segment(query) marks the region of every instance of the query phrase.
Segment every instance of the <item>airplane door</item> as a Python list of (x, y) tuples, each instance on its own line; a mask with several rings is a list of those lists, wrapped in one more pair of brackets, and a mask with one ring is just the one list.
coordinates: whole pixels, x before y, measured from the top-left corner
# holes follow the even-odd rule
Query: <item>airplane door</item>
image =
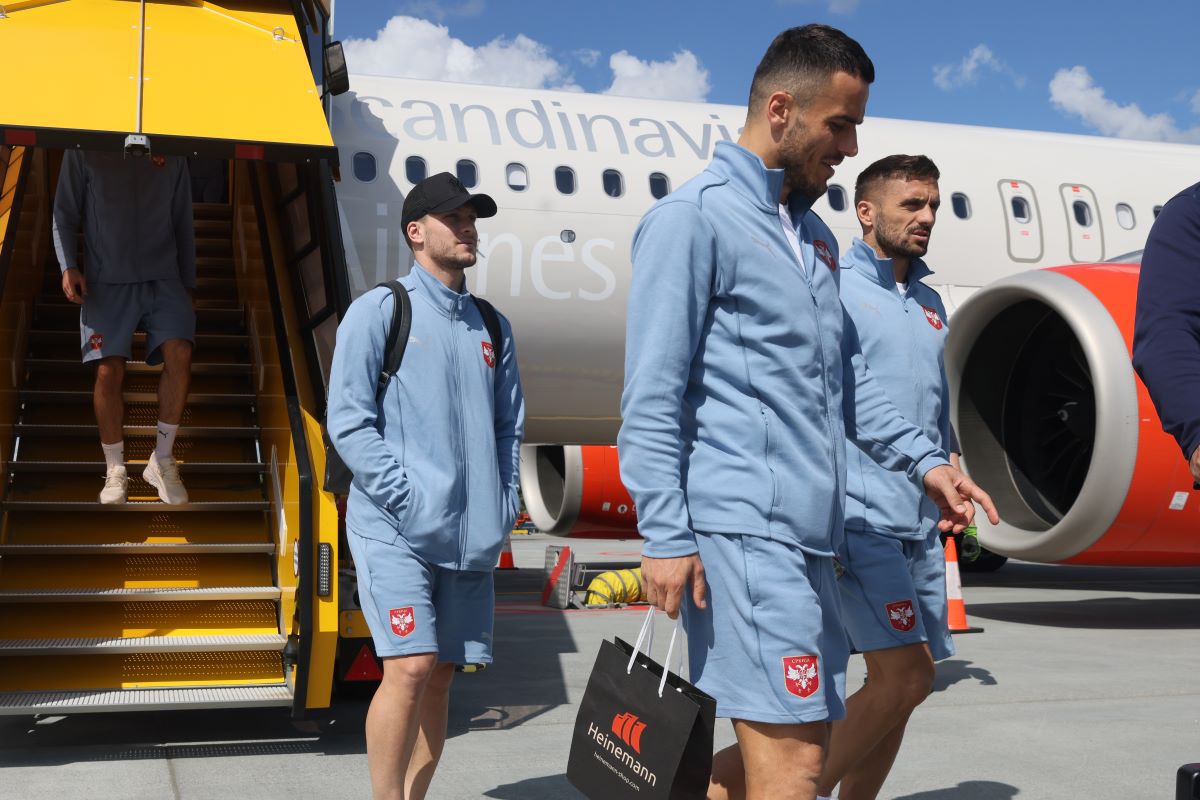
[(1009, 255), (1014, 261), (1033, 262), (1040, 260), (1043, 251), (1042, 230), (1039, 210), (1035, 194), (1031, 185), (1024, 181), (1016, 180), (1002, 180), (999, 185), (1006, 225)]
[(1104, 247), (1103, 236), (1096, 199), (1091, 189), (1085, 186), (1076, 184), (1064, 184), (1059, 188), (1067, 218), (1071, 259), (1076, 262), (1095, 262), (1102, 261), (1104, 257)]

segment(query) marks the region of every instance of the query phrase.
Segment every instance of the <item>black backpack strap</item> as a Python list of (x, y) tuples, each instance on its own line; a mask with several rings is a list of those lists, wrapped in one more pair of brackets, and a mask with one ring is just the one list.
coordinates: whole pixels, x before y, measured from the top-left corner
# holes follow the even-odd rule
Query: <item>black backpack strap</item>
[(497, 362), (503, 358), (503, 336), (498, 314), (493, 305), (485, 299), (472, 295), (474, 301), (482, 316), (490, 337)]
[(394, 304), (392, 319), (386, 342), (384, 365), (377, 382), (377, 402), (381, 400), (390, 379), (399, 369), (410, 335), (412, 311), (407, 289), (397, 279), (378, 285), (388, 287), (393, 294)]

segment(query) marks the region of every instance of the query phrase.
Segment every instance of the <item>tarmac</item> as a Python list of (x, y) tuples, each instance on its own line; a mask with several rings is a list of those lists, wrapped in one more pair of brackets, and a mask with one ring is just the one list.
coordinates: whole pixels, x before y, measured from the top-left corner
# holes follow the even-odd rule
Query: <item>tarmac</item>
[[(1200, 569), (1131, 569), (1050, 566), (1011, 562), (996, 573), (964, 577), (969, 620), (985, 632), (956, 636), (957, 655), (939, 665), (935, 692), (910, 720), (905, 743), (881, 797), (908, 800), (1173, 800), (1177, 767), (1200, 758)], [(226, 800), (275, 800), (365, 798), (370, 796), (363, 732), (368, 699), (361, 692), (297, 722), (278, 709), (0, 718), (0, 798), (7, 800)], [(497, 572), (496, 664), (481, 673), (458, 675), (451, 699), (449, 739), (428, 799), (574, 800), (582, 797), (564, 778), (571, 728), (599, 643), (605, 637), (635, 638), (644, 610), (556, 611), (539, 605), (545, 546), (563, 541), (536, 533), (513, 538), (517, 571)], [(573, 541), (580, 561), (636, 561), (639, 542)], [(734, 741), (728, 721), (717, 720), (717, 748)], [(862, 660), (853, 657), (848, 686), (861, 685)]]

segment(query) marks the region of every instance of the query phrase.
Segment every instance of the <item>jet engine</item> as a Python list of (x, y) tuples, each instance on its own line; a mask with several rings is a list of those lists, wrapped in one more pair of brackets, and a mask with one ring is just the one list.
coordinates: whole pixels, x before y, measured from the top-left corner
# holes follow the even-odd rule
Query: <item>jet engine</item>
[(999, 554), (1031, 561), (1121, 565), (1176, 566), (1200, 564), (1200, 498), (1193, 493), (1190, 472), (1174, 440), (1163, 432), (1155, 410), (1130, 361), (1139, 267), (1128, 265), (1101, 264), (1025, 272), (1002, 279), (973, 294), (953, 315), (945, 356), (955, 427), (963, 449), (965, 470), (993, 497), (1002, 521), (996, 527), (981, 518), (978, 532), (983, 546)]
[(637, 536), (636, 515), (632, 499), (620, 480), (616, 447), (599, 445), (526, 445), (521, 450), (520, 477), (524, 501), (531, 520), (540, 530), (564, 536), (610, 538), (632, 538)]

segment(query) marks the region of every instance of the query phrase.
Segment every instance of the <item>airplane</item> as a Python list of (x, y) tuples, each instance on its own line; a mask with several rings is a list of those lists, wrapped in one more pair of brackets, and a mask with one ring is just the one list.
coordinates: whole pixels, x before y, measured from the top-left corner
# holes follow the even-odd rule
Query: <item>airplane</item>
[[(964, 466), (993, 495), (1003, 521), (998, 527), (980, 520), (979, 540), (991, 553), (1042, 562), (1157, 565), (1200, 564), (1188, 471), (1128, 363), (1138, 266), (1102, 263), (1135, 259), (1162, 204), (1189, 181), (1200, 151), (1194, 146), (867, 117), (859, 132), (860, 154), (844, 162), (815, 208), (836, 234), (843, 253), (860, 230), (852, 206), (856, 171), (888, 153), (925, 153), (940, 166), (943, 206), (927, 262), (953, 321), (946, 357), (955, 425), (965, 451)], [(502, 213), (480, 225), (480, 261), (468, 274), (468, 289), (496, 303), (512, 319), (527, 398), (526, 444), (522, 454), (522, 493), (538, 528), (559, 535), (636, 536), (636, 509), (620, 481), (616, 453), (631, 236), (649, 205), (705, 168), (716, 140), (736, 140), (745, 116), (744, 107), (487, 86), (353, 74), (350, 91), (334, 100), (330, 124), (345, 174), (336, 190), (352, 295), (411, 268), (411, 256), (396, 225), (405, 193), (417, 180), (444, 170), (497, 199)]]

